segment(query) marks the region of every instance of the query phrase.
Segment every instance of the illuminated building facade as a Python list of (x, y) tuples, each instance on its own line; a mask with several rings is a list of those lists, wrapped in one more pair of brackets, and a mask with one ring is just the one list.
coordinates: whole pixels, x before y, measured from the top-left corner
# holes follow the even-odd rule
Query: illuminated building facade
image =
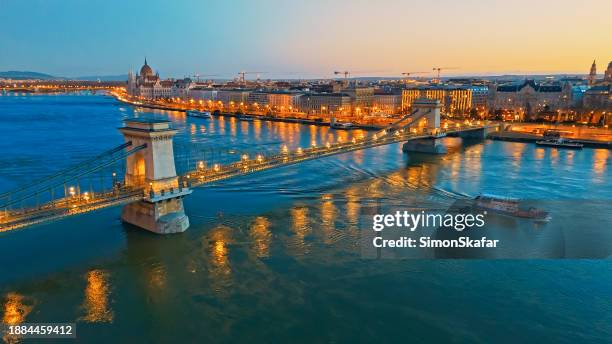
[(254, 91), (249, 93), (247, 100), (248, 104), (261, 107), (267, 107), (275, 111), (297, 111), (299, 106), (299, 100), (300, 93), (284, 91)]
[(374, 94), (374, 98), (372, 110), (372, 113), (394, 114), (398, 114), (402, 112), (402, 93), (387, 92), (381, 91), (376, 91)]
[(189, 90), (189, 98), (199, 101), (199, 100), (206, 101), (215, 101), (217, 98), (217, 89), (212, 88), (208, 87), (197, 87), (197, 86)]
[(160, 78), (158, 73), (154, 73), (152, 69), (148, 64), (145, 58), (144, 64), (141, 68), (139, 73), (135, 75), (131, 70), (128, 75), (127, 91), (129, 95), (139, 97), (150, 99), (167, 98), (172, 96), (172, 91), (173, 82), (169, 80), (162, 81)]
[(463, 115), (468, 114), (472, 107), (472, 90), (467, 88), (455, 88), (447, 90), (445, 97), (446, 112), (450, 114), (454, 114)]
[(167, 82), (171, 87), (171, 97), (177, 97), (183, 99), (188, 99), (191, 89), (197, 85), (190, 79), (185, 77), (185, 79), (173, 81), (171, 80), (162, 81), (161, 83)]
[(588, 110), (612, 110), (612, 84), (603, 84), (590, 87), (584, 94), (583, 103), (583, 107)]
[(302, 112), (311, 113), (323, 113), (350, 114), (352, 111), (352, 99), (349, 95), (342, 93), (308, 93), (299, 97), (299, 107)]
[(412, 107), (413, 102), (420, 97), (421, 97), (421, 91), (420, 89), (412, 88), (408, 88), (410, 89), (406, 89), (402, 90), (402, 111), (405, 112), (410, 111)]
[(374, 97), (374, 87), (366, 87), (353, 85), (346, 88), (342, 89), (342, 93), (347, 95), (351, 98), (353, 107), (356, 110), (358, 107), (362, 111), (368, 112), (372, 108)]
[(468, 87), (472, 92), (471, 96), (472, 101), (471, 108), (475, 109), (479, 111), (483, 111), (487, 109), (488, 105), (489, 87), (485, 85), (473, 85)]
[(427, 86), (414, 88), (410, 88), (402, 90), (402, 102), (401, 107), (403, 111), (410, 111), (415, 100), (419, 98), (425, 98), (439, 101), (442, 107), (442, 112), (453, 115), (463, 115), (468, 113), (473, 107), (473, 89), (469, 87), (446, 85), (437, 85), (433, 86)]
[(253, 105), (264, 106), (269, 105), (269, 96), (268, 92), (262, 91), (254, 91), (249, 93), (247, 100), (249, 104)]
[(553, 111), (558, 109), (563, 106), (562, 97), (563, 94), (561, 85), (557, 83), (537, 83), (533, 80), (527, 80), (520, 84), (514, 84), (500, 85), (496, 87), (492, 87), (490, 91), (490, 109), (495, 110), (508, 110), (512, 111), (520, 117), (516, 119), (524, 119), (524, 115), (532, 115), (542, 111)]
[(194, 87), (187, 88), (187, 97), (195, 101), (210, 102), (220, 102), (225, 105), (235, 104), (236, 105), (245, 105), (249, 103), (249, 99), (250, 91), (245, 89), (221, 89), (206, 87), (200, 87), (196, 86)]
[(134, 74), (131, 70), (128, 74), (127, 91), (129, 95), (149, 99), (171, 98), (176, 97), (183, 99), (188, 99), (190, 89), (196, 86), (196, 85), (191, 79), (187, 78), (180, 80), (174, 80), (170, 79), (166, 80), (161, 80), (159, 73), (154, 73), (152, 69), (148, 64), (146, 58), (144, 64), (141, 68), (138, 74)]
[(582, 107), (583, 98), (585, 93), (589, 88), (589, 86), (585, 84), (583, 79), (562, 79), (562, 91), (561, 100), (559, 106), (560, 108), (567, 109), (574, 108), (574, 109)]
[(300, 94), (290, 92), (276, 91), (268, 93), (269, 104), (273, 109), (284, 110), (288, 110), (297, 107)]
[(248, 101), (248, 97), (251, 90), (243, 89), (218, 89), (216, 95), (216, 100), (221, 102), (225, 104), (239, 104), (241, 103), (246, 104)]

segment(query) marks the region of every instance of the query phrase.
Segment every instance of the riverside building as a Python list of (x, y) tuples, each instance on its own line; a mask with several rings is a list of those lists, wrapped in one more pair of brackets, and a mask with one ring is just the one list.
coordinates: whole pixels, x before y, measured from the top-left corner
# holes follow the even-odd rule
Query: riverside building
[(437, 84), (432, 85), (413, 87), (402, 90), (402, 103), (401, 107), (403, 111), (411, 111), (413, 102), (417, 99), (424, 98), (438, 100), (442, 107), (442, 112), (451, 115), (466, 115), (474, 107), (473, 100), (473, 89), (465, 86), (445, 85)]
[(334, 114), (351, 114), (352, 110), (352, 100), (349, 95), (342, 93), (307, 93), (299, 97), (299, 107), (302, 112), (309, 113)]
[(189, 95), (189, 90), (197, 85), (191, 79), (187, 78), (180, 80), (175, 80), (169, 79), (165, 80), (161, 80), (159, 73), (154, 73), (152, 68), (148, 64), (145, 57), (144, 65), (140, 69), (139, 73), (135, 74), (131, 71), (128, 72), (127, 90), (128, 95), (136, 97), (141, 97), (147, 99), (156, 99), (176, 97), (186, 99)]
[(562, 88), (560, 84), (556, 82), (552, 83), (537, 83), (533, 80), (527, 80), (519, 84), (515, 83), (509, 84), (505, 84), (491, 87), (489, 93), (490, 104), (489, 106), (491, 110), (500, 110), (511, 111), (518, 117), (517, 120), (524, 120), (526, 117), (531, 116), (541, 111), (553, 111), (558, 109), (562, 103)]
[(401, 113), (402, 109), (402, 96), (401, 92), (387, 91), (379, 90), (374, 91), (374, 97), (372, 109), (372, 114), (383, 114), (388, 115), (397, 114)]

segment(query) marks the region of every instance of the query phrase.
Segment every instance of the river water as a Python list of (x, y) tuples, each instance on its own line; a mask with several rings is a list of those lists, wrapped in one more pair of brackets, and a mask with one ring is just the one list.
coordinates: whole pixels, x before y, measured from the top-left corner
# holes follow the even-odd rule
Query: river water
[[(160, 237), (120, 223), (120, 206), (0, 235), (0, 311), (3, 323), (38, 322), (77, 322), (77, 337), (83, 342), (109, 342), (119, 338), (132, 342), (342, 342), (353, 341), (480, 342), (609, 342), (612, 337), (612, 262), (612, 244), (610, 202), (612, 195), (612, 157), (607, 149), (572, 151), (539, 148), (529, 144), (492, 141), (462, 143), (460, 139), (447, 138), (448, 154), (440, 156), (404, 155), (399, 144), (355, 152), (264, 172), (196, 189), (184, 202), (192, 226), (184, 234)], [(185, 117), (184, 113), (134, 109), (107, 96), (85, 94), (53, 95), (0, 95), (0, 119), (3, 130), (0, 149), (0, 193), (68, 166), (124, 142), (117, 129), (125, 118), (137, 116), (169, 119), (179, 131), (174, 143), (179, 172), (195, 166), (198, 157), (226, 162), (245, 152), (252, 154), (278, 151), (284, 143), (291, 148), (363, 135), (360, 131), (334, 131), (325, 127), (257, 121), (241, 122), (231, 118), (204, 120)], [(534, 244), (519, 251), (519, 258), (563, 258), (567, 259), (428, 259), (447, 255), (435, 254), (415, 259), (364, 259), (360, 250), (361, 210), (373, 203), (412, 209), (446, 207), (461, 195), (475, 195), (481, 192), (536, 200), (555, 216), (547, 225), (498, 218), (497, 225), (507, 231), (508, 241), (519, 237)], [(494, 254), (475, 258), (504, 258)], [(564, 245), (548, 244), (563, 239)]]

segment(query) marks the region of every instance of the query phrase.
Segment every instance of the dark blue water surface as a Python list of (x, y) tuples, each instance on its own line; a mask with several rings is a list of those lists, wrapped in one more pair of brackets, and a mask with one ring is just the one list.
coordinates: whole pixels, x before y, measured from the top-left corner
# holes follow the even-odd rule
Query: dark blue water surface
[[(0, 311), (4, 322), (76, 322), (78, 338), (83, 342), (111, 342), (118, 338), (132, 342), (425, 342), (506, 343), (529, 342), (600, 343), (612, 341), (612, 263), (607, 259), (474, 259), (363, 259), (360, 249), (360, 211), (372, 203), (411, 209), (448, 207), (456, 198), (483, 192), (534, 200), (554, 215), (547, 225), (513, 219), (498, 219), (492, 224), (511, 241), (520, 239), (532, 243), (512, 253), (519, 258), (606, 258), (612, 255), (611, 198), (612, 157), (607, 149), (572, 151), (539, 148), (529, 144), (490, 141), (466, 142), (448, 137), (449, 153), (440, 157), (402, 153), (400, 144), (355, 152), (230, 180), (197, 189), (184, 202), (192, 226), (181, 235), (157, 236), (120, 223), (120, 206), (0, 235)], [(358, 131), (334, 131), (324, 127), (259, 121), (241, 122), (231, 118), (205, 120), (186, 117), (183, 113), (134, 109), (104, 95), (5, 95), (0, 96), (0, 193), (49, 174), (124, 142), (117, 129), (125, 118), (137, 116), (169, 119), (179, 131), (174, 143), (178, 172), (194, 168), (197, 161), (224, 162), (239, 159), (240, 154), (274, 153), (285, 144), (292, 148), (363, 135)], [(476, 258), (500, 258), (503, 254), (495, 253)]]

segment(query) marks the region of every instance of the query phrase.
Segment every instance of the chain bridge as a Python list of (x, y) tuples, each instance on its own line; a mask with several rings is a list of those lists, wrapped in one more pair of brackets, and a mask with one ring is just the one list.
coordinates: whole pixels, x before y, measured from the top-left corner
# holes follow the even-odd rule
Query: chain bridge
[(444, 153), (444, 149), (438, 139), (448, 135), (454, 135), (471, 138), (485, 138), (489, 132), (498, 130), (497, 125), (482, 123), (470, 124), (462, 123), (440, 126), (440, 103), (434, 100), (422, 99), (414, 102), (414, 110), (385, 128), (366, 136), (345, 141), (329, 142), (323, 145), (313, 145), (290, 150), (285, 144), (276, 154), (241, 155), (239, 161), (224, 164), (218, 163), (210, 165), (203, 161), (198, 161), (194, 169), (178, 175), (176, 171), (173, 138), (178, 131), (170, 127), (170, 121), (133, 119), (125, 120), (125, 126), (120, 129), (126, 142), (80, 163), (51, 175), (0, 195), (0, 232), (56, 220), (113, 206), (124, 205), (121, 216), (122, 221), (159, 234), (179, 233), (189, 228), (189, 220), (183, 208), (183, 198), (193, 192), (194, 188), (205, 186), (210, 183), (321, 158), (379, 146), (403, 142), (403, 150), (407, 152)]

